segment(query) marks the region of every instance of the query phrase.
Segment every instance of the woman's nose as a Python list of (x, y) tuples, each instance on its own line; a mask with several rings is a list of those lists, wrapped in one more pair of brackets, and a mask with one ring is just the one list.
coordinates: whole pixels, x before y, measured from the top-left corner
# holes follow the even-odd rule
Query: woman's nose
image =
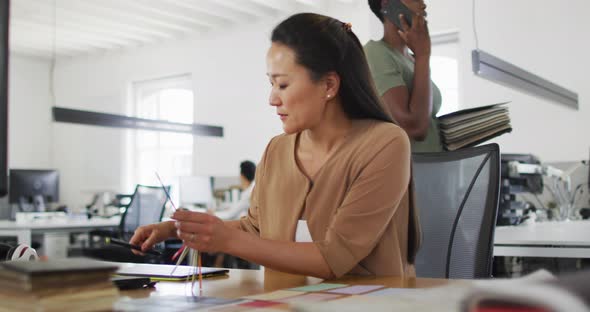
[(271, 92), (269, 98), (269, 104), (272, 106), (279, 106), (281, 102), (279, 97), (272, 91)]

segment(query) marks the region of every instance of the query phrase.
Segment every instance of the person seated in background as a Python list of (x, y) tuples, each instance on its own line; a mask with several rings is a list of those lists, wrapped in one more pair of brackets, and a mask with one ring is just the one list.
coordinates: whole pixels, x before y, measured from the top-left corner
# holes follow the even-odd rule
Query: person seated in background
[(269, 143), (258, 166), (248, 215), (239, 220), (227, 221), (206, 213), (178, 210), (171, 216), (173, 220), (139, 227), (129, 242), (145, 250), (170, 237), (180, 238), (187, 247), (204, 252), (222, 252), (265, 266), (265, 278), (283, 278), (286, 273), (330, 279), (347, 274), (408, 277), (415, 276), (413, 263), (420, 244), (418, 214), (414, 204), (411, 171), (410, 141), (405, 131), (396, 125), (384, 110), (374, 88), (362, 46), (349, 24), (330, 17), (311, 13), (292, 15), (272, 31), (271, 44), (266, 57), (270, 90), (269, 103), (275, 110), (285, 133), (274, 137)]
[[(210, 214), (214, 215), (223, 220), (235, 220), (246, 215), (250, 205), (250, 198), (254, 184), (256, 165), (252, 162), (247, 160), (240, 163), (240, 187), (241, 191), (240, 198), (237, 202), (227, 204), (223, 204), (215, 210), (209, 210)], [(223, 253), (202, 253), (203, 257), (202, 259), (205, 266), (232, 268), (249, 269), (258, 269), (257, 265), (237, 257), (230, 256)]]
[(246, 215), (247, 211), (250, 206), (250, 198), (254, 184), (256, 165), (250, 161), (244, 161), (240, 163), (240, 183), (241, 193), (239, 201), (223, 205), (214, 211), (209, 212), (224, 220), (235, 220), (242, 216)]

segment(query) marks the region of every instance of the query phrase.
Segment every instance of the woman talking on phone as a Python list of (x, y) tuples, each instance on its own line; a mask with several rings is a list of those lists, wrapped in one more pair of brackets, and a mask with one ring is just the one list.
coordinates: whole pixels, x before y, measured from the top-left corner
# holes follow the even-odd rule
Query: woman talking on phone
[(410, 142), (405, 132), (393, 123), (389, 115), (384, 111), (376, 94), (362, 46), (349, 24), (326, 16), (310, 13), (302, 13), (289, 17), (272, 31), (271, 44), (266, 56), (267, 66), (266, 73), (270, 82), (269, 103), (274, 109), (283, 126), (284, 134), (276, 136), (269, 142), (258, 166), (248, 214), (239, 220), (225, 222), (212, 215), (187, 211), (176, 211), (171, 217), (176, 220), (138, 228), (130, 241), (146, 250), (168, 237), (179, 237), (190, 248), (207, 252), (224, 252), (261, 265), (274, 271), (327, 278), (339, 277), (345, 274), (410, 277), (414, 276), (413, 261), (420, 243), (419, 223), (413, 201), (410, 168)]
[(376, 87), (385, 107), (397, 124), (406, 131), (411, 140), (412, 152), (435, 152), (442, 151), (442, 147), (436, 115), (440, 108), (442, 100), (440, 91), (430, 78), (430, 64), (431, 45), (426, 18), (426, 6), (423, 0), (369, 0), (369, 5), (374, 14), (380, 19), (383, 24), (384, 34), (382, 39), (378, 41), (370, 40), (364, 47), (367, 58)]

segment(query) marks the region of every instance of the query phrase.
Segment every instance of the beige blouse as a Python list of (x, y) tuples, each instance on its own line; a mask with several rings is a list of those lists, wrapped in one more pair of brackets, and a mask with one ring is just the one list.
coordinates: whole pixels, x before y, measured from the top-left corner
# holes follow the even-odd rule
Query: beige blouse
[(306, 219), (312, 238), (334, 274), (338, 277), (347, 274), (408, 277), (414, 276), (413, 267), (407, 263), (409, 211), (410, 157), (410, 142), (405, 132), (395, 124), (371, 120), (356, 120), (345, 142), (341, 144), (315, 175), (312, 183), (302, 171), (295, 160), (297, 135), (278, 135), (270, 141), (256, 172), (254, 189), (248, 214), (240, 220), (242, 229), (256, 234), (262, 238), (283, 241), (294, 241), (296, 228), (299, 219)]

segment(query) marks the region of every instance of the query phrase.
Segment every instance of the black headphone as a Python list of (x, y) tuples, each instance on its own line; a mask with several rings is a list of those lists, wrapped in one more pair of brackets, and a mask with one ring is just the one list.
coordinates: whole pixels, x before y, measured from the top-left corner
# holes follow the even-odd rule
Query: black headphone
[(16, 246), (12, 246), (8, 244), (4, 243), (0, 243), (0, 261), (23, 260), (27, 261), (31, 261), (38, 260), (38, 256), (36, 250), (25, 244), (19, 244)]

